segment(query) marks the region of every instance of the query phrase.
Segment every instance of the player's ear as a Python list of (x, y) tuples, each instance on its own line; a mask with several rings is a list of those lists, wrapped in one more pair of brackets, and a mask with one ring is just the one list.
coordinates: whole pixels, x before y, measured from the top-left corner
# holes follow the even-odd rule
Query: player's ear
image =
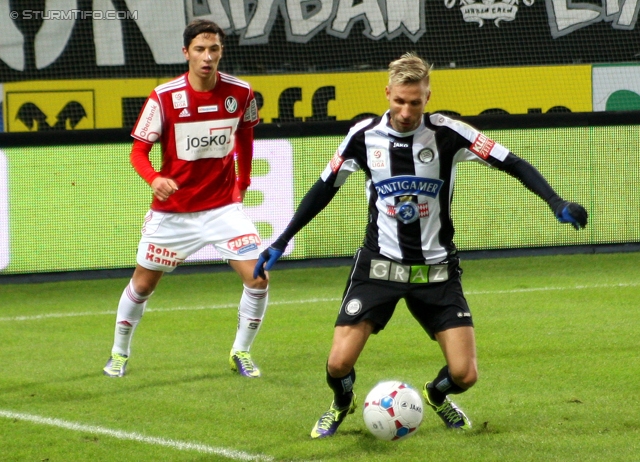
[(190, 59), (189, 58), (188, 50), (187, 48), (183, 46), (182, 49), (183, 54), (186, 60)]
[(390, 100), (390, 89), (388, 85), (385, 88), (385, 93), (387, 100), (391, 101)]

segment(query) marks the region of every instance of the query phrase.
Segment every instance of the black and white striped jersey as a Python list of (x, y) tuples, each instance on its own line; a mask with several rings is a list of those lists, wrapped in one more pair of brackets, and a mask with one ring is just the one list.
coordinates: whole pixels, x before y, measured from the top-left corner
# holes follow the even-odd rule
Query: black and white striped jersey
[(538, 171), (526, 161), (516, 156), (505, 147), (487, 137), (472, 126), (437, 113), (425, 114), (419, 127), (412, 132), (400, 133), (390, 127), (388, 111), (382, 116), (362, 121), (353, 126), (322, 173), (320, 178), (304, 197), (288, 227), (274, 244), (275, 248), (284, 248), (289, 240), (330, 202), (339, 188), (354, 171), (362, 170), (366, 177), (366, 191), (369, 218), (364, 241), (364, 246), (393, 260), (403, 263), (435, 264), (457, 252), (453, 241), (454, 229), (451, 217), (451, 207), (457, 163), (467, 161), (474, 161), (500, 169), (519, 179), (524, 185), (543, 199), (553, 208), (561, 200)]

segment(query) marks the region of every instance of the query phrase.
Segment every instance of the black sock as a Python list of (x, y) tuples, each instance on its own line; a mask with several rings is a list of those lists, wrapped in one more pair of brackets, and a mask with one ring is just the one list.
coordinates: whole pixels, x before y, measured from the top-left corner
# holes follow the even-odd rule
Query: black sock
[(355, 369), (352, 369), (349, 373), (343, 377), (335, 378), (331, 376), (327, 369), (326, 375), (327, 383), (334, 393), (334, 403), (339, 409), (347, 407), (351, 404), (353, 393), (353, 387), (356, 378)]
[(438, 405), (442, 404), (448, 394), (458, 394), (467, 391), (454, 383), (450, 375), (448, 366), (445, 366), (440, 370), (438, 375), (427, 387), (430, 399), (433, 404)]

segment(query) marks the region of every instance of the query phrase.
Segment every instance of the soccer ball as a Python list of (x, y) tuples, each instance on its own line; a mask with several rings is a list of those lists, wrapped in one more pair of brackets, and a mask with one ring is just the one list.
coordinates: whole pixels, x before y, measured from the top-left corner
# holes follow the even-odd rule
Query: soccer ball
[(409, 385), (400, 381), (384, 381), (379, 383), (370, 391), (365, 399), (363, 413), (363, 419), (369, 431), (376, 437), (380, 439), (393, 441), (406, 438), (415, 433), (423, 420), (423, 402), (419, 393)]

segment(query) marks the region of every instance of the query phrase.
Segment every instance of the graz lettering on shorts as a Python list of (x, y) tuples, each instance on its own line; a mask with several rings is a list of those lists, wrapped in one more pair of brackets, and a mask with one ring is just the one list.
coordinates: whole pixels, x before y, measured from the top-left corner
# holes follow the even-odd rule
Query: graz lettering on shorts
[(183, 259), (177, 257), (177, 253), (166, 248), (157, 246), (153, 244), (148, 244), (148, 246), (145, 258), (148, 261), (161, 265), (175, 267), (182, 263)]
[(227, 245), (230, 250), (240, 255), (249, 252), (253, 250), (257, 250), (259, 245), (261, 244), (261, 240), (259, 236), (255, 234), (246, 234), (235, 238), (230, 240)]
[(370, 265), (370, 269), (369, 278), (394, 282), (413, 283), (428, 283), (443, 282), (448, 280), (448, 264), (430, 265), (404, 265), (386, 260), (382, 260), (372, 259)]

